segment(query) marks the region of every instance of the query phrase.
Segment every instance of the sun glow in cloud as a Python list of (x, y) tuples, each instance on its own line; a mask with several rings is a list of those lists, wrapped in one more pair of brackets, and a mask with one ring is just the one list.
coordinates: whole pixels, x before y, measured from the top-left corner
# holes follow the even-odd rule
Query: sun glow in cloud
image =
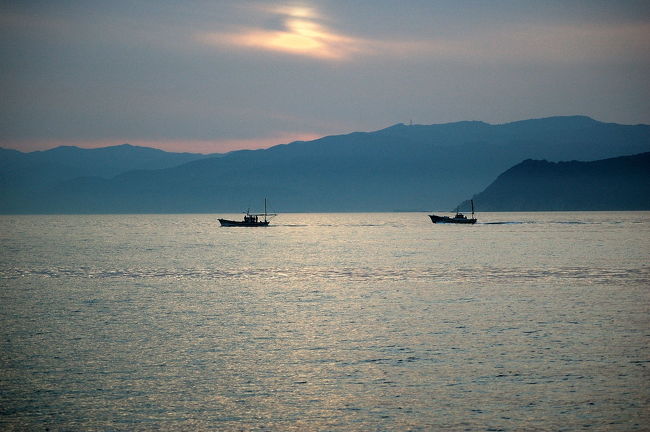
[(233, 33), (221, 33), (211, 32), (197, 35), (197, 39), (204, 43), (215, 45), (231, 45), (304, 56), (321, 59), (332, 60), (344, 60), (354, 53), (361, 51), (366, 43), (361, 39), (339, 34), (319, 22), (322, 18), (314, 9), (303, 7), (277, 7), (264, 9), (264, 12), (280, 18), (282, 22), (282, 28), (277, 30), (258, 28), (249, 28)]

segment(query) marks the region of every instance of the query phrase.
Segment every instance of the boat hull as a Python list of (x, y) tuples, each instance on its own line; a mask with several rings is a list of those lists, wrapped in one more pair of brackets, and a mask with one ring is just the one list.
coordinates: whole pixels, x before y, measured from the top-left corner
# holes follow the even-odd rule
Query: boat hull
[(256, 222), (246, 221), (235, 221), (224, 219), (218, 219), (222, 227), (265, 227), (269, 225), (269, 221), (260, 221)]
[(429, 215), (429, 216), (434, 224), (475, 224), (478, 220), (474, 218), (458, 218), (454, 217), (454, 218), (446, 216)]

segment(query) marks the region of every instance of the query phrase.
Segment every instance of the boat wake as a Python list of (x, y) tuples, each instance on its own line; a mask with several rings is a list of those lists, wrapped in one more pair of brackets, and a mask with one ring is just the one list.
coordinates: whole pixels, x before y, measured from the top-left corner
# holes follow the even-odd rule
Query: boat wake
[(532, 222), (512, 221), (497, 221), (495, 222), (482, 222), (477, 224), (482, 225), (512, 225), (525, 224), (534, 223)]

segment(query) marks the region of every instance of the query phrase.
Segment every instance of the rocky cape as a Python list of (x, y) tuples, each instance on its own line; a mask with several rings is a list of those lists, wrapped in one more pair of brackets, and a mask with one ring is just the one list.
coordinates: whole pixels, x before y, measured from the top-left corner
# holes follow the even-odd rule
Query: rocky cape
[(282, 212), (293, 212), (446, 210), (453, 209), (460, 199), (480, 191), (508, 168), (526, 159), (567, 160), (595, 160), (650, 151), (650, 126), (603, 123), (581, 115), (528, 120), (498, 125), (474, 121), (432, 125), (396, 125), (374, 132), (359, 132), (276, 146), (262, 150), (233, 152), (223, 155), (184, 155), (194, 160), (174, 162), (165, 167), (116, 167), (117, 171), (103, 172), (101, 159), (89, 173), (88, 163), (74, 164), (71, 158), (63, 158), (53, 163), (46, 158), (37, 164), (25, 163), (32, 153), (0, 151), (0, 213), (150, 213), (235, 212), (258, 207), (267, 196), (273, 209)]

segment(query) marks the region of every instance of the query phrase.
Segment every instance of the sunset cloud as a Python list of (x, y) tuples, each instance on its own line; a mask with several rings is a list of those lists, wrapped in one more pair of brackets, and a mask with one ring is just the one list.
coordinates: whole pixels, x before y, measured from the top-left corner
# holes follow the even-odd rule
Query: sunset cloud
[(209, 32), (197, 34), (196, 38), (203, 43), (216, 46), (236, 46), (267, 51), (274, 51), (288, 54), (328, 60), (343, 60), (348, 58), (353, 54), (362, 51), (367, 46), (367, 42), (361, 39), (339, 33), (319, 22), (323, 19), (314, 8), (300, 7), (276, 7), (272, 8), (264, 8), (264, 12), (280, 20), (283, 28), (277, 29), (270, 29), (251, 27), (232, 32)]
[(256, 5), (251, 7), (249, 17), (257, 17), (260, 25), (243, 24), (231, 31), (205, 32), (195, 34), (195, 39), (204, 44), (217, 47), (239, 48), (280, 53), (328, 61), (358, 60), (362, 58), (396, 59), (409, 58), (426, 58), (444, 60), (458, 60), (468, 63), (480, 63), (486, 61), (503, 61), (514, 63), (548, 61), (569, 63), (597, 59), (601, 60), (632, 55), (643, 55), (649, 39), (649, 24), (645, 22), (630, 24), (575, 23), (569, 24), (526, 24), (514, 22), (504, 26), (495, 26), (464, 32), (426, 30), (416, 37), (409, 34), (395, 35), (389, 39), (368, 35), (364, 37), (347, 34), (334, 28), (331, 24), (331, 19), (312, 7), (302, 6)]

